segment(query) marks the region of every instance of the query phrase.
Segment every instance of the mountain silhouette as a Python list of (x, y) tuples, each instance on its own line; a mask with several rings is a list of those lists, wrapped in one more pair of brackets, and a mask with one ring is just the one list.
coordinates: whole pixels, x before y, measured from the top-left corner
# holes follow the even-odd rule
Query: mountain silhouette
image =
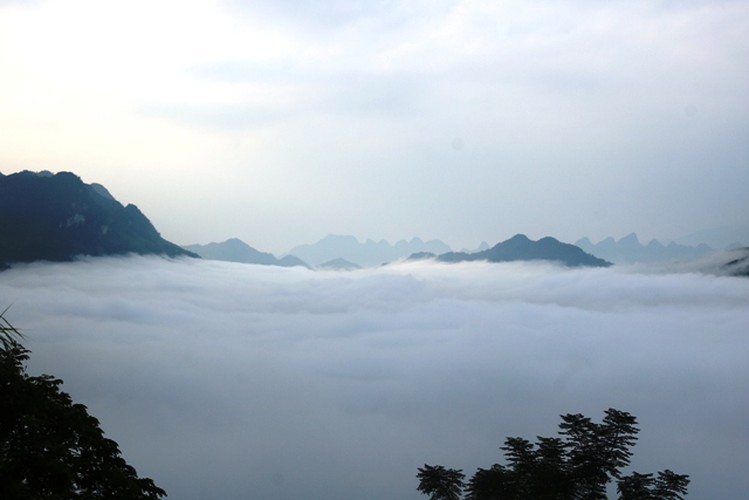
[[(436, 259), (437, 255), (431, 252), (417, 252), (410, 255), (406, 260), (409, 261), (414, 261), (425, 260)], [(466, 254), (466, 252), (461, 252), (462, 254)]]
[(308, 267), (307, 264), (300, 259), (292, 255), (287, 255), (280, 259), (276, 258), (273, 254), (259, 251), (237, 238), (231, 238), (223, 242), (218, 243), (214, 242), (203, 245), (197, 244), (182, 246), (187, 250), (193, 252), (206, 259), (226, 261), (252, 264), (281, 266), (285, 267), (300, 266)]
[(317, 267), (327, 270), (346, 271), (351, 271), (355, 270), (362, 269), (359, 265), (353, 263), (342, 258), (337, 258), (321, 264)]
[(316, 243), (301, 245), (292, 248), (289, 253), (297, 256), (310, 264), (317, 266), (335, 259), (341, 258), (360, 266), (366, 267), (377, 266), (405, 258), (414, 253), (424, 251), (439, 254), (451, 251), (450, 247), (440, 240), (434, 240), (424, 241), (419, 238), (413, 238), (409, 241), (401, 240), (392, 245), (383, 239), (378, 242), (369, 239), (362, 243), (358, 241), (356, 237), (348, 235), (329, 235)]
[(438, 256), (436, 260), (443, 262), (481, 261), (500, 262), (542, 260), (556, 262), (571, 267), (587, 266), (596, 267), (610, 266), (611, 263), (587, 253), (577, 246), (561, 242), (551, 237), (546, 237), (536, 241), (531, 240), (525, 235), (519, 234), (486, 250), (474, 253), (458, 252), (450, 252)]
[(68, 261), (80, 255), (102, 256), (132, 253), (143, 254), (160, 254), (172, 257), (185, 255), (195, 257), (195, 255), (162, 238), (152, 224), (134, 204), (123, 206), (100, 184), (86, 184), (75, 174), (68, 172), (57, 173), (25, 171), (8, 175), (0, 175), (0, 263), (29, 262), (37, 260)]
[(585, 251), (616, 263), (627, 263), (642, 262), (647, 263), (690, 260), (702, 257), (715, 250), (704, 243), (697, 246), (680, 245), (674, 242), (665, 245), (653, 238), (647, 245), (642, 245), (635, 233), (631, 233), (617, 241), (611, 236), (594, 245), (588, 238), (579, 239), (575, 244)]
[(696, 246), (703, 243), (717, 249), (740, 248), (749, 246), (749, 223), (744, 223), (704, 229), (675, 239), (676, 242), (683, 245), (691, 245)]

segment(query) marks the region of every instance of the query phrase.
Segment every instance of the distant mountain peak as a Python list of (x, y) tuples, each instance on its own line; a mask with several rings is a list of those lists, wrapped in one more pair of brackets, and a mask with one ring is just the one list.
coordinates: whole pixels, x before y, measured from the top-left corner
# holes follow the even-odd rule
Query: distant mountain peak
[(650, 249), (654, 249), (659, 250), (666, 247), (664, 247), (664, 246), (661, 242), (656, 239), (652, 239), (646, 246)]
[[(749, 223), (743, 222), (741, 223), (704, 229), (688, 235), (677, 238), (676, 242), (683, 245), (697, 245), (706, 244), (714, 248), (722, 249), (730, 247), (744, 247), (749, 246)], [(743, 219), (746, 219), (746, 214), (741, 214)]]
[(286, 267), (300, 266), (307, 267), (307, 264), (300, 259), (292, 255), (288, 255), (280, 259), (276, 258), (273, 254), (259, 251), (238, 238), (233, 237), (221, 242), (213, 242), (206, 244), (195, 244), (182, 246), (186, 249), (199, 255), (204, 259), (243, 263), (248, 264), (271, 265)]
[(487, 250), (473, 253), (457, 252), (451, 252), (438, 256), (437, 260), (445, 262), (479, 261), (500, 262), (542, 260), (556, 262), (572, 267), (583, 266), (604, 267), (612, 264), (585, 252), (577, 246), (561, 242), (550, 236), (544, 237), (537, 241), (530, 240), (525, 234), (517, 234), (511, 238), (499, 243)]
[(612, 237), (608, 237), (594, 245), (588, 238), (581, 238), (575, 243), (587, 252), (616, 263), (681, 261), (694, 259), (708, 254), (713, 250), (707, 246), (693, 247), (678, 244), (672, 241), (665, 245), (656, 239), (652, 239), (646, 246), (642, 244), (635, 233), (631, 233), (617, 241)]
[(354, 236), (348, 235), (328, 234), (317, 243), (334, 243), (359, 244), (358, 239)]
[[(498, 243), (498, 245), (503, 243), (514, 242), (529, 242), (531, 241), (525, 234), (519, 233), (504, 242)], [(548, 238), (550, 237), (545, 237)], [(546, 238), (541, 238), (544, 239)]]
[(431, 252), (437, 254), (449, 252), (451, 248), (439, 240), (424, 241), (416, 237), (409, 240), (399, 240), (396, 244), (392, 245), (383, 239), (376, 241), (370, 238), (360, 243), (354, 236), (334, 235), (329, 235), (314, 244), (299, 245), (291, 249), (289, 253), (296, 255), (310, 264), (318, 266), (338, 258), (366, 267), (376, 266), (406, 258), (413, 253), (420, 252)]
[(347, 271), (352, 271), (357, 270), (362, 268), (359, 265), (342, 258), (336, 258), (321, 264), (317, 267), (328, 270)]
[(627, 235), (619, 240), (620, 245), (621, 244), (623, 243), (628, 244), (634, 244), (639, 245), (640, 243), (637, 234), (633, 232)]

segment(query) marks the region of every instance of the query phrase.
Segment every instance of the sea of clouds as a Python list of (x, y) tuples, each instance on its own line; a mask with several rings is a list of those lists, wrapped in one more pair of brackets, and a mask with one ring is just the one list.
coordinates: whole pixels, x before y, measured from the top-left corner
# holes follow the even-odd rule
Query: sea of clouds
[(571, 270), (544, 264), (402, 264), (348, 274), (208, 261), (129, 257), (86, 259), (74, 263), (21, 265), (0, 274), (0, 302), (11, 307), (5, 316), (25, 334), (31, 352), (30, 373), (50, 373), (65, 380), (63, 389), (88, 407), (141, 475), (151, 477), (175, 499), (418, 499), (416, 469), (426, 463), (462, 468), (468, 474), (502, 460), (499, 447), (507, 436), (554, 436), (561, 413), (583, 413), (598, 421), (610, 406), (636, 414), (642, 430), (633, 457), (633, 470), (652, 472), (666, 468), (691, 475), (690, 498), (732, 499), (744, 497), (749, 488), (749, 280), (687, 272), (651, 273), (621, 268)]

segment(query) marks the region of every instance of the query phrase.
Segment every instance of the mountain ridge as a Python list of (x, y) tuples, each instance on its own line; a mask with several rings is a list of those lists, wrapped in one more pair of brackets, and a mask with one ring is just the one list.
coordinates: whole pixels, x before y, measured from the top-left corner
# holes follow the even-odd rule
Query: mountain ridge
[(652, 239), (646, 246), (642, 244), (636, 234), (633, 232), (618, 240), (608, 237), (595, 244), (585, 237), (574, 243), (585, 251), (615, 263), (633, 263), (637, 262), (650, 263), (690, 260), (705, 256), (715, 250), (704, 243), (696, 246), (683, 245), (672, 241), (665, 245), (656, 239)]
[[(611, 263), (588, 253), (574, 245), (561, 242), (552, 237), (547, 236), (535, 241), (522, 234), (517, 234), (511, 238), (497, 244), (489, 249), (473, 253), (459, 252), (450, 252), (436, 256), (437, 261), (449, 263), (471, 261), (505, 262), (522, 261), (533, 261), (540, 260), (544, 261), (557, 262), (569, 267), (609, 267)], [(416, 258), (424, 258), (428, 256), (416, 254)]]
[(452, 249), (439, 239), (424, 241), (416, 236), (410, 240), (399, 240), (395, 244), (391, 244), (385, 240), (376, 241), (368, 239), (361, 243), (355, 236), (330, 234), (313, 244), (305, 244), (296, 246), (287, 253), (297, 256), (308, 263), (315, 266), (340, 258), (362, 267), (372, 267), (396, 261), (407, 257), (413, 253), (421, 251), (429, 251), (436, 254), (448, 252)]
[(164, 239), (144, 214), (133, 203), (123, 206), (100, 184), (86, 184), (76, 175), (70, 172), (51, 173), (46, 171), (35, 172), (27, 171), (6, 175), (0, 174), (0, 262), (7, 264), (18, 262), (30, 262), (38, 260), (69, 261), (80, 255), (100, 256), (107, 255), (121, 255), (130, 253), (166, 255), (170, 257), (185, 256), (197, 256)]
[(679, 244), (695, 246), (704, 243), (716, 249), (727, 249), (734, 248), (749, 247), (749, 223), (742, 223), (701, 229), (695, 232), (676, 238), (674, 241)]
[(308, 267), (306, 263), (297, 257), (292, 255), (287, 255), (279, 259), (270, 253), (259, 251), (238, 238), (230, 238), (222, 242), (213, 242), (206, 244), (200, 244), (182, 245), (187, 250), (196, 253), (205, 259), (225, 261), (249, 264), (268, 265), (287, 267), (299, 266)]

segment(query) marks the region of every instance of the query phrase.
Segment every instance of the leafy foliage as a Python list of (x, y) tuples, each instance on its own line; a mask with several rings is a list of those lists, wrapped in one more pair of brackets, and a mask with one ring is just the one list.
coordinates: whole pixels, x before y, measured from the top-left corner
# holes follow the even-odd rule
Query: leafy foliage
[(442, 466), (430, 466), (425, 464), (423, 468), (419, 468), (417, 477), (421, 481), (417, 489), (430, 497), (431, 500), (456, 500), (460, 499), (463, 486), (463, 481), (465, 477), (461, 470), (451, 469), (447, 469)]
[(25, 363), (29, 358), (29, 351), (18, 342), (24, 337), (4, 318), (4, 312), (0, 317), (0, 450), (0, 498), (17, 499), (159, 499), (167, 494), (150, 479), (138, 477), (135, 469), (122, 458), (117, 443), (105, 437), (97, 419), (90, 415), (84, 405), (74, 403), (68, 394), (60, 390), (62, 381), (49, 375), (29, 376), (26, 372)]
[(687, 488), (689, 480), (687, 475), (679, 475), (667, 469), (658, 473), (658, 477), (654, 479), (652, 474), (640, 474), (635, 472), (628, 476), (623, 477), (618, 483), (617, 490), (620, 494), (620, 499), (625, 500), (683, 500), (687, 492)]
[[(501, 448), (507, 465), (495, 464), (488, 469), (479, 468), (466, 485), (462, 481), (462, 476), (447, 474), (454, 469), (426, 465), (418, 470), (419, 490), (435, 499), (447, 498), (458, 499), (465, 488), (467, 500), (519, 500), (524, 499), (553, 500), (605, 500), (607, 485), (616, 478), (619, 500), (683, 500), (689, 481), (688, 475), (679, 475), (667, 469), (658, 473), (655, 479), (652, 474), (633, 473), (625, 476), (620, 471), (629, 465), (632, 454), (631, 449), (637, 441), (638, 428), (636, 418), (629, 413), (609, 408), (600, 424), (580, 414), (562, 414), (558, 438), (538, 437), (536, 443), (517, 437), (508, 437)], [(449, 482), (453, 496), (435, 496), (435, 492), (444, 491), (438, 487)]]

